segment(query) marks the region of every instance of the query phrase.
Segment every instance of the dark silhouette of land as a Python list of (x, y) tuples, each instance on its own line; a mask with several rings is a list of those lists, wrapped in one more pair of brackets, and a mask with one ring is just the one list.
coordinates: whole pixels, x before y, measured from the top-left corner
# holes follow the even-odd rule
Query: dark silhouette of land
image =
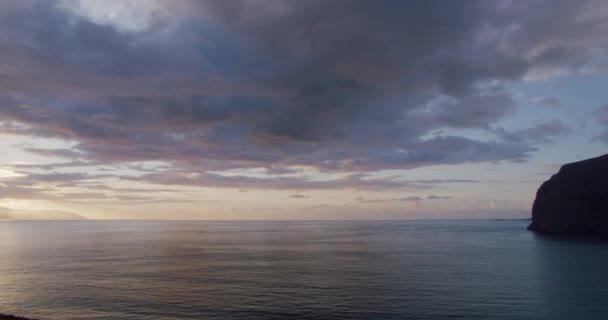
[(22, 210), (0, 207), (0, 220), (68, 220), (86, 220), (86, 218), (79, 214), (67, 211), (49, 210)]
[(10, 315), (0, 314), (0, 320), (37, 320), (39, 319), (35, 319), (20, 317), (12, 315)]
[(598, 237), (608, 239), (608, 154), (602, 156), (564, 165), (561, 169), (539, 188), (532, 209), (532, 221), (528, 229), (541, 234), (564, 236), (581, 236)]

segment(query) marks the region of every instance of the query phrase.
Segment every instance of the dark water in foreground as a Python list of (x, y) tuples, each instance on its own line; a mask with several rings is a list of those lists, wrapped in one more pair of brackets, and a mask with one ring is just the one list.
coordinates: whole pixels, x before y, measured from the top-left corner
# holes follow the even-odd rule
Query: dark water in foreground
[(0, 312), (49, 319), (602, 319), (608, 319), (608, 243), (546, 239), (525, 231), (526, 221), (348, 222), (6, 222), (0, 222)]

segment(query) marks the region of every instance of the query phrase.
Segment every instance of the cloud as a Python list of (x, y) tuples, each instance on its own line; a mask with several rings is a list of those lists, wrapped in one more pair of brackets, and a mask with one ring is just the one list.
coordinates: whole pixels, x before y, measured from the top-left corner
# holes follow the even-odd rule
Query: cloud
[(51, 188), (38, 186), (31, 186), (16, 184), (8, 182), (0, 182), (0, 199), (43, 199), (48, 198), (47, 192), (52, 190)]
[[(200, 202), (209, 200), (200, 198), (192, 199), (185, 190), (180, 190), (165, 188), (143, 187), (145, 188), (110, 187), (104, 184), (104, 179), (116, 177), (112, 175), (92, 175), (81, 173), (71, 173), (53, 172), (48, 174), (32, 173), (0, 178), (0, 199), (24, 199), (47, 200), (78, 203), (116, 203), (117, 201), (140, 202)], [(200, 192), (196, 194), (200, 196)]]
[(71, 149), (63, 148), (54, 149), (38, 148), (27, 147), (22, 149), (31, 153), (48, 157), (68, 158), (71, 159), (78, 158), (82, 156), (79, 152)]
[[(607, 3), (600, 1), (447, 2), (443, 1), (398, 2), (386, 1), (156, 1), (138, 2), (138, 19), (129, 1), (116, 16), (109, 15), (105, 4), (40, 1), (7, 1), (0, 4), (0, 57), (6, 66), (0, 72), (0, 133), (58, 138), (76, 143), (72, 149), (27, 149), (36, 154), (79, 160), (74, 164), (135, 162), (151, 160), (168, 162), (196, 172), (266, 167), (269, 175), (288, 175), (300, 165), (335, 172), (360, 172), (491, 161), (526, 161), (540, 144), (552, 141), (568, 132), (564, 125), (555, 121), (516, 131), (494, 127), (517, 108), (505, 84), (517, 81), (541, 80), (563, 74), (597, 72), (608, 62)], [(197, 184), (223, 186), (263, 187), (329, 188), (330, 183), (316, 181), (233, 179), (202, 173)], [(454, 129), (475, 130), (493, 135), (462, 136), (435, 132)], [(186, 183), (181, 177), (147, 175), (151, 182)], [(354, 181), (374, 189), (385, 182)], [(353, 187), (353, 181), (338, 182)], [(607, 141), (603, 134), (596, 139)]]
[[(352, 190), (377, 191), (397, 190), (407, 192), (430, 190), (438, 187), (443, 184), (464, 183), (477, 183), (481, 181), (469, 179), (445, 179), (407, 180), (398, 175), (382, 176), (365, 173), (356, 173), (320, 176), (318, 172), (294, 175), (269, 175), (265, 173), (236, 171), (232, 172), (208, 172), (184, 171), (179, 165), (171, 168), (161, 167), (139, 171), (125, 171), (121, 167), (114, 169), (122, 174), (112, 173), (93, 174), (78, 172), (53, 172), (37, 173), (15, 172), (19, 175), (4, 178), (0, 180), (0, 191), (5, 199), (41, 199), (80, 202), (89, 202), (93, 200), (106, 201), (129, 198), (134, 201), (174, 200), (180, 202), (186, 202), (188, 197), (193, 196), (183, 187), (206, 188), (226, 188), (244, 191), (248, 189), (269, 190)], [(116, 183), (137, 183), (139, 187), (118, 187), (108, 186), (109, 182)], [(309, 197), (301, 194), (293, 194), (290, 198)], [(208, 201), (208, 199), (200, 200), (200, 191), (197, 191), (197, 201)]]
[(75, 172), (77, 173), (67, 173), (54, 172), (50, 173), (42, 174), (35, 173), (31, 173), (19, 179), (23, 182), (33, 184), (41, 182), (50, 182), (54, 183), (61, 182), (70, 182), (88, 180), (95, 180), (105, 178), (112, 177), (112, 175), (88, 175), (90, 174)]
[(598, 135), (593, 138), (592, 141), (599, 141), (608, 144), (608, 105), (595, 109), (594, 113), (594, 117), (597, 123), (599, 123), (602, 127), (603, 131)]
[(415, 180), (416, 183), (427, 184), (433, 184), (452, 183), (476, 183), (480, 182), (479, 180), (469, 179), (428, 179), (424, 180)]
[(557, 99), (553, 97), (534, 97), (533, 99), (532, 97), (532, 102), (538, 105), (548, 107), (556, 108), (561, 106), (561, 102)]
[(144, 182), (154, 184), (164, 185), (189, 186), (243, 189), (244, 188), (258, 189), (297, 190), (332, 190), (339, 189), (362, 190), (378, 191), (387, 190), (424, 190), (433, 188), (433, 185), (415, 183), (410, 181), (403, 180), (398, 177), (393, 177), (375, 178), (365, 174), (351, 174), (345, 177), (326, 180), (316, 180), (309, 177), (258, 177), (230, 175), (230, 176), (207, 172), (165, 172), (159, 173), (146, 174), (138, 177), (128, 176), (123, 176), (122, 180)]
[(400, 198), (396, 200), (400, 201), (413, 202), (417, 202), (422, 200), (422, 198), (415, 196), (409, 196), (411, 197)]
[(409, 202), (414, 203), (419, 205), (419, 203), (424, 200), (420, 197), (416, 196), (410, 196), (408, 197), (399, 198), (381, 199), (366, 199), (362, 197), (358, 197), (357, 200), (362, 203), (374, 203), (393, 202)]
[(298, 194), (293, 194), (289, 196), (289, 198), (296, 199), (301, 199), (310, 198), (309, 196)]
[(571, 129), (560, 121), (556, 119), (548, 122), (540, 123), (532, 127), (522, 129), (513, 131), (508, 131), (501, 127), (495, 129), (498, 135), (502, 137), (503, 140), (515, 143), (526, 142), (532, 144), (545, 143), (549, 143), (564, 137), (570, 133)]
[(99, 162), (81, 161), (77, 160), (75, 161), (55, 163), (46, 163), (42, 164), (34, 163), (16, 163), (11, 166), (17, 169), (28, 170), (53, 170), (67, 168), (79, 168), (97, 166), (103, 164)]
[(278, 175), (295, 174), (301, 172), (301, 170), (296, 169), (283, 166), (279, 166), (275, 165), (267, 168), (266, 167), (265, 173), (269, 175)]
[(447, 199), (451, 199), (454, 197), (448, 196), (440, 196), (434, 195), (430, 195), (425, 199), (430, 200), (438, 200)]
[(470, 96), (460, 100), (452, 99), (448, 102), (441, 104), (436, 108), (431, 110), (429, 115), (432, 119), (441, 123), (449, 127), (462, 128), (483, 128), (494, 122), (515, 109), (514, 103), (510, 96), (503, 94), (495, 94), (491, 95), (484, 95)]

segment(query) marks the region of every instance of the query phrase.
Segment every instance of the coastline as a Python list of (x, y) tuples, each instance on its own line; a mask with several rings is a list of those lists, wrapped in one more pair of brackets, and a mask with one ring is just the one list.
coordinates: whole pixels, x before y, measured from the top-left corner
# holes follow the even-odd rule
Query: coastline
[(40, 320), (38, 319), (28, 318), (16, 316), (14, 315), (0, 314), (0, 320)]

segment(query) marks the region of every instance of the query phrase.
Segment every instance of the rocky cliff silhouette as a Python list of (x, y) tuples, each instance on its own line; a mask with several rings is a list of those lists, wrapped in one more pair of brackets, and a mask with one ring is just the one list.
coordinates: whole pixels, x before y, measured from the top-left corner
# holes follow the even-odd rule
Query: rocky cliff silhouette
[(585, 236), (600, 237), (608, 239), (608, 154), (602, 156), (564, 165), (560, 170), (547, 181), (542, 184), (538, 190), (532, 209), (532, 221), (528, 229), (541, 234), (571, 236)]

